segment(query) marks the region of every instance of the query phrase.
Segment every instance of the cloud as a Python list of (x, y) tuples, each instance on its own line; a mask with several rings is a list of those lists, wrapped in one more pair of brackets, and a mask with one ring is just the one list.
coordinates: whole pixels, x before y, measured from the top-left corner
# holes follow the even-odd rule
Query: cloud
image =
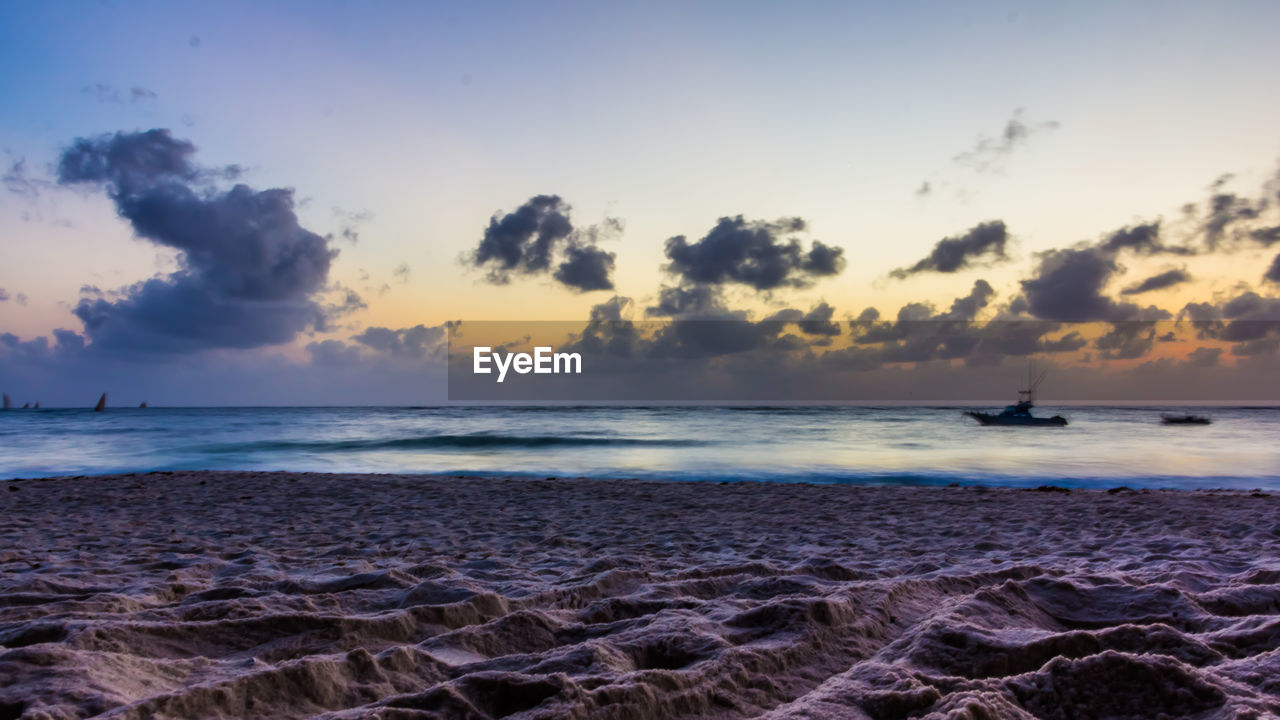
[(1187, 354), (1187, 360), (1191, 365), (1199, 367), (1210, 367), (1217, 366), (1223, 353), (1222, 348), (1212, 347), (1199, 347)]
[(419, 324), (413, 327), (401, 329), (392, 329), (384, 327), (369, 327), (350, 339), (375, 351), (395, 356), (422, 359), (440, 351), (445, 338), (445, 326), (427, 326)]
[(102, 187), (138, 236), (177, 251), (178, 271), (123, 288), (115, 298), (83, 297), (74, 311), (97, 348), (136, 352), (186, 352), (210, 348), (247, 348), (288, 342), (308, 327), (324, 324), (325, 311), (315, 299), (324, 290), (331, 263), (336, 254), (323, 237), (298, 225), (292, 189), (255, 190), (241, 183), (224, 192), (214, 188), (213, 181), (239, 174), (236, 167), (209, 170), (194, 164), (195, 147), (190, 142), (173, 138), (166, 129), (79, 138), (62, 154), (58, 167), (59, 184)]
[(1004, 222), (997, 220), (985, 222), (975, 226), (964, 234), (939, 240), (927, 257), (910, 267), (893, 270), (890, 274), (893, 278), (902, 279), (921, 272), (953, 273), (975, 266), (981, 261), (988, 265), (1007, 259), (1006, 246), (1009, 236)]
[(1083, 321), (1115, 317), (1116, 303), (1105, 296), (1103, 291), (1108, 281), (1119, 269), (1114, 257), (1095, 248), (1053, 249), (1039, 255), (1039, 264), (1033, 277), (1020, 282), (1031, 314), (1039, 318), (1060, 321)]
[(410, 267), (407, 263), (401, 262), (392, 272), (393, 277), (403, 284), (409, 282), (411, 272)]
[(781, 310), (766, 318), (764, 322), (785, 323), (793, 323), (806, 335), (829, 337), (837, 336), (842, 333), (840, 324), (832, 320), (835, 309), (826, 302), (822, 302), (807, 312), (790, 308)]
[(1233, 347), (1233, 355), (1248, 354), (1252, 355), (1266, 349), (1269, 345), (1247, 345), (1271, 337), (1280, 337), (1280, 298), (1262, 296), (1252, 290), (1245, 290), (1233, 297), (1214, 303), (1187, 303), (1179, 314), (1180, 319), (1185, 318), (1191, 321), (1201, 339), (1215, 339), (1239, 344), (1238, 349)]
[(7, 292), (4, 288), (0, 288), (0, 302), (9, 301), (9, 296)]
[(81, 93), (94, 97), (100, 103), (117, 103), (128, 102), (132, 104), (155, 100), (159, 96), (154, 91), (138, 86), (133, 86), (123, 91), (105, 83), (96, 83), (82, 88)]
[(615, 254), (589, 244), (571, 241), (566, 248), (564, 258), (553, 275), (555, 279), (567, 287), (583, 292), (602, 290), (612, 290), (614, 287), (611, 276), (615, 267)]
[(1029, 124), (1023, 120), (1023, 109), (1017, 109), (1007, 122), (998, 137), (982, 137), (972, 150), (957, 155), (953, 160), (958, 164), (972, 168), (979, 172), (985, 172), (999, 170), (1004, 160), (1020, 146), (1026, 143), (1032, 135), (1058, 128), (1060, 123), (1051, 121)]
[(913, 193), (918, 197), (927, 197), (932, 193), (933, 189), (931, 183), (927, 181), (923, 181), (919, 187)]
[(109, 104), (118, 104), (123, 101), (135, 105), (139, 102), (144, 102), (155, 100), (158, 95), (144, 87), (136, 86), (130, 87), (125, 90), (99, 82), (81, 88), (82, 94), (87, 95), (100, 102), (109, 102)]
[(807, 251), (794, 235), (806, 231), (806, 223), (801, 218), (785, 218), (775, 221), (747, 221), (741, 215), (734, 217), (722, 217), (708, 233), (697, 241), (689, 242), (683, 234), (666, 240), (665, 252), (669, 262), (663, 269), (690, 284), (719, 285), (730, 283), (744, 284), (757, 290), (810, 286), (819, 278), (836, 275), (845, 268), (844, 249), (814, 240)]
[(1154, 320), (1170, 317), (1169, 313), (1154, 307), (1143, 308), (1135, 304), (1118, 302), (1106, 294), (1106, 285), (1124, 269), (1118, 264), (1118, 256), (1123, 251), (1146, 255), (1168, 252), (1183, 254), (1180, 250), (1168, 248), (1161, 242), (1158, 222), (1123, 228), (1106, 236), (1095, 244), (1080, 244), (1074, 247), (1046, 251), (1038, 254), (1038, 264), (1030, 278), (1021, 281), (1023, 297), (1015, 302), (1019, 309), (1041, 319), (1072, 322)]
[(1280, 254), (1278, 254), (1271, 264), (1269, 268), (1264, 275), (1264, 280), (1269, 282), (1280, 283)]
[(1190, 280), (1191, 276), (1183, 269), (1174, 268), (1147, 278), (1122, 290), (1121, 295), (1134, 295), (1164, 289)]
[(557, 195), (537, 195), (513, 212), (492, 217), (478, 246), (464, 261), (477, 268), (487, 268), (487, 280), (494, 284), (508, 284), (514, 274), (537, 275), (551, 272), (552, 264), (559, 258), (559, 264), (551, 275), (560, 283), (579, 292), (611, 289), (615, 254), (599, 249), (595, 244), (604, 237), (622, 233), (622, 222), (616, 219), (607, 219), (603, 225), (580, 229), (575, 228), (570, 217), (571, 207)]
[[(1228, 192), (1214, 192), (1208, 203), (1208, 215), (1202, 226), (1204, 243), (1209, 250), (1217, 250), (1226, 239), (1236, 240), (1239, 235), (1233, 230), (1237, 224), (1254, 220), (1260, 217), (1267, 205), (1266, 199), (1250, 200)], [(1219, 190), (1231, 177), (1224, 176), (1213, 184), (1213, 190)]]
[(722, 293), (718, 287), (703, 285), (691, 286), (663, 286), (659, 291), (656, 305), (646, 308), (645, 315), (651, 317), (695, 318), (710, 317), (722, 317), (730, 313), (724, 305)]
[(31, 177), (28, 173), (25, 158), (19, 158), (13, 161), (0, 179), (7, 192), (24, 198), (31, 202), (39, 197), (40, 191), (49, 187), (49, 183), (47, 181)]
[(1105, 252), (1118, 253), (1124, 250), (1128, 250), (1140, 255), (1172, 254), (1181, 255), (1193, 255), (1195, 251), (1186, 247), (1165, 245), (1161, 237), (1161, 224), (1157, 222), (1136, 225), (1119, 229), (1108, 236), (1100, 243), (1099, 248)]

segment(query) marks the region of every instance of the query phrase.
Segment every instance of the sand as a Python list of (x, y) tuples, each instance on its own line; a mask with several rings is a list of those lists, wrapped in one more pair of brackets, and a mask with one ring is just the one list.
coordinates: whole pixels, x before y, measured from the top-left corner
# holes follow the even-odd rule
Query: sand
[(0, 482), (0, 718), (682, 718), (1252, 718), (1280, 716), (1280, 498), (1261, 493), (1052, 491), (755, 484), (188, 472)]

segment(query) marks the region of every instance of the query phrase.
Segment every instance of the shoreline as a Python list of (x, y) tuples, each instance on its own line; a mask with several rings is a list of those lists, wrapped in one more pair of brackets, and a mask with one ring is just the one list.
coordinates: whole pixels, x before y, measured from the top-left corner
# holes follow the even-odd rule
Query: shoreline
[(646, 480), (163, 470), (145, 474), (16, 479), (0, 497), (0, 639), (0, 710), (8, 717), (364, 717), (918, 717), (969, 709), (1003, 717), (1092, 717), (1102, 713), (1261, 717), (1280, 709), (1280, 580), (1280, 496), (1248, 490), (1062, 489)]
[(975, 476), (941, 476), (928, 472), (875, 473), (864, 476), (828, 475), (806, 472), (783, 475), (776, 474), (702, 475), (674, 472), (668, 473), (600, 475), (549, 475), (544, 472), (502, 472), (449, 470), (416, 472), (369, 472), (237, 469), (177, 469), (160, 470), (16, 476), (0, 476), (0, 487), (8, 483), (59, 481), (86, 481), (192, 475), (231, 475), (337, 477), (369, 479), (491, 481), (528, 482), (532, 481), (602, 483), (654, 484), (658, 485), (685, 484), (700, 486), (751, 485), (868, 488), (895, 488), (929, 490), (954, 490), (1100, 493), (1143, 492), (1210, 493), (1280, 495), (1280, 489), (1266, 485), (1248, 486), (1250, 482), (1240, 482), (1239, 486), (1211, 485), (1202, 487), (1169, 485), (1149, 486), (1138, 484), (1157, 480), (1173, 483), (1207, 480), (1237, 481), (1270, 480), (1274, 478), (1243, 478), (1239, 476), (1138, 476), (1125, 478), (1085, 477), (1057, 478), (1035, 477), (1032, 484), (1002, 484), (989, 481), (994, 477), (1017, 477), (982, 475), (988, 482), (967, 480)]

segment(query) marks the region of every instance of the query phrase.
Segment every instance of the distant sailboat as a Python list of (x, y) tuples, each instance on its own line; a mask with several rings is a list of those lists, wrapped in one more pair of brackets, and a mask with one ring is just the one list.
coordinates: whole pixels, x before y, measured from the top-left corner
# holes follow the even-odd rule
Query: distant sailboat
[(2, 394), (2, 399), (3, 409), (7, 410), (11, 409), (11, 400), (7, 393)]
[(101, 396), (94, 409), (95, 412), (102, 412), (105, 408), (106, 404), (107, 394), (104, 392)]
[(146, 409), (148, 406), (146, 401), (142, 401), (139, 406), (139, 409)]
[(32, 409), (40, 409), (40, 405), (39, 401), (36, 401)]
[(24, 403), (23, 408), (24, 409), (29, 409), (31, 405), (30, 402), (26, 402), (28, 403)]

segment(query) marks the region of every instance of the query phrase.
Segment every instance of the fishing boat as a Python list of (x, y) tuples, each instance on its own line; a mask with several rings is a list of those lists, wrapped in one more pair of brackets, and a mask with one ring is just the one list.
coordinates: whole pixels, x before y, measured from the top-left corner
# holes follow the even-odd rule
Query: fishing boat
[(1183, 415), (1161, 415), (1162, 424), (1171, 425), (1207, 425), (1212, 423), (1211, 418), (1189, 414)]
[(1029, 366), (1027, 389), (1018, 391), (1019, 398), (1017, 403), (1007, 406), (1000, 413), (993, 413), (977, 411), (966, 411), (965, 415), (974, 419), (984, 426), (1058, 427), (1066, 426), (1068, 422), (1064, 417), (1057, 415), (1050, 417), (1038, 417), (1031, 414), (1037, 389), (1047, 375), (1047, 370), (1036, 376), (1033, 362)]

